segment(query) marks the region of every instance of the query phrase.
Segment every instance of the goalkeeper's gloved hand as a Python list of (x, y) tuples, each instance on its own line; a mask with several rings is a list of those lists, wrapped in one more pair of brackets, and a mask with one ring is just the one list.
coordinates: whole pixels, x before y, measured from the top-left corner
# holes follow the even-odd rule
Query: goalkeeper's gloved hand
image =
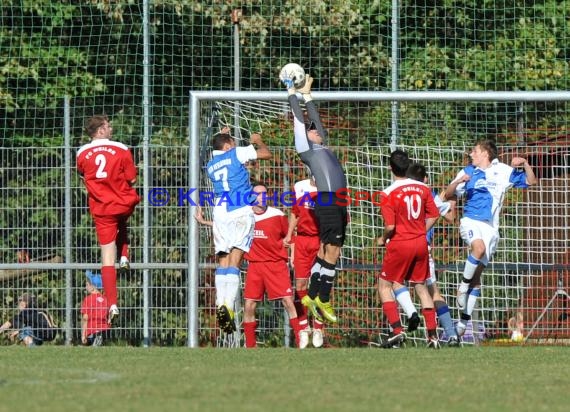
[(289, 78), (286, 78), (282, 79), (282, 81), (283, 85), (284, 84), (287, 89), (289, 95), (291, 95), (296, 94), (296, 90), (295, 88), (293, 79)]
[(311, 89), (313, 79), (310, 75), (306, 74), (305, 80), (304, 84), (298, 91), (302, 94), (305, 101), (306, 102), (312, 100)]

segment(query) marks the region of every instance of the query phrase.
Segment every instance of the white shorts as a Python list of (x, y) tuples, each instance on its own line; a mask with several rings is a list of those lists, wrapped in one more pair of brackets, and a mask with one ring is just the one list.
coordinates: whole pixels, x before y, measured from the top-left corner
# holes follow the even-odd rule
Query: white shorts
[(481, 260), (482, 265), (487, 265), (491, 259), (496, 249), (500, 237), (498, 230), (488, 223), (480, 221), (465, 217), (460, 220), (460, 234), (463, 240), (469, 245), (475, 240), (479, 239), (484, 242), (486, 251), (484, 256)]
[(220, 206), (214, 206), (213, 215), (213, 233), (214, 237), (215, 253), (228, 253), (234, 248), (240, 249), (245, 252), (249, 252), (253, 239), (255, 221), (254, 214), (251, 206), (247, 206), (228, 212), (225, 205)]

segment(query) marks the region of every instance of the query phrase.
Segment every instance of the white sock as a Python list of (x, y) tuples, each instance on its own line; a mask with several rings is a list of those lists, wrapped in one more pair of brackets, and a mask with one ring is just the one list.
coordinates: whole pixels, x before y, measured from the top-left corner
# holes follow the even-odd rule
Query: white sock
[(469, 255), (465, 263), (463, 275), (464, 279), (468, 280), (472, 279), (477, 268), (480, 262), (480, 260), (475, 258), (471, 255)]
[(462, 281), (459, 286), (459, 292), (464, 293), (466, 293), (468, 291), (470, 284), (471, 283), (466, 283)]
[(412, 300), (411, 301), (411, 296), (407, 287), (404, 286), (396, 290), (394, 290), (394, 294), (396, 299), (400, 305), (404, 310), (408, 318), (412, 316), (413, 313), (417, 312)]
[(235, 303), (238, 293), (240, 285), (240, 272), (238, 268), (233, 267), (229, 267), (226, 272), (225, 289), (225, 300), (224, 302), (229, 309), (235, 310)]
[(473, 289), (472, 289), (468, 296), (465, 311), (465, 313), (471, 316), (476, 306), (477, 300), (479, 298), (481, 293), (480, 288), (475, 288)]
[(224, 275), (215, 275), (215, 279), (216, 299), (216, 305), (217, 307), (223, 304), (225, 300), (225, 280), (226, 276)]
[(230, 308), (232, 311), (235, 310), (235, 303), (239, 289), (240, 285), (240, 277), (232, 275), (228, 275), (226, 281), (226, 294), (225, 298), (226, 298), (225, 302), (228, 308)]
[(456, 325), (456, 331), (458, 336), (461, 337), (463, 336), (466, 330), (467, 325), (461, 320), (459, 320)]
[(225, 299), (225, 286), (226, 272), (227, 268), (223, 267), (218, 267), (215, 272), (215, 278), (216, 300), (216, 306), (218, 307), (224, 303)]

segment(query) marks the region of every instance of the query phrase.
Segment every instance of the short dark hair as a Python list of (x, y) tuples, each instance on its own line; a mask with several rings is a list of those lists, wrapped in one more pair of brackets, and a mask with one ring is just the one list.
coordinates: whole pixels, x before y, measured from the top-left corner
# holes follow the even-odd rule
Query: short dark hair
[(213, 137), (212, 146), (214, 150), (222, 150), (223, 146), (227, 143), (231, 143), (234, 139), (230, 134), (225, 133), (221, 133)]
[(33, 294), (26, 292), (21, 295), (18, 299), (18, 301), (26, 302), (25, 303), (28, 308), (32, 308), (36, 307), (36, 298)]
[(267, 190), (267, 185), (264, 183), (260, 181), (252, 180), (250, 183), (252, 188), (256, 186), (262, 186), (266, 188)]
[(419, 163), (413, 163), (411, 164), (410, 164), (406, 172), (406, 176), (409, 178), (413, 179), (420, 182), (424, 182), (424, 181), (427, 176), (427, 172), (426, 167)]
[(91, 137), (93, 137), (101, 126), (107, 122), (109, 122), (108, 117), (107, 115), (95, 115), (85, 121), (85, 125), (84, 127), (87, 134)]
[(479, 146), (480, 148), (488, 153), (489, 157), (489, 161), (492, 161), (498, 157), (498, 150), (495, 141), (490, 139), (484, 139), (477, 142), (476, 142), (475, 146)]
[(410, 161), (407, 153), (402, 150), (398, 149), (391, 153), (390, 158), (390, 165), (391, 169), (395, 176), (400, 177), (405, 177)]

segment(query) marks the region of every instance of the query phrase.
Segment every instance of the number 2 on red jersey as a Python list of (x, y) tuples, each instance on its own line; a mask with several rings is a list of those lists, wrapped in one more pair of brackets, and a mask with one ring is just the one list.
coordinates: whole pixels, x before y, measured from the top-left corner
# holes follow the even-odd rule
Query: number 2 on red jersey
[(98, 168), (96, 172), (96, 178), (101, 179), (107, 178), (108, 176), (107, 171), (105, 171), (105, 167), (107, 163), (107, 160), (104, 154), (98, 154), (95, 158), (95, 163), (98, 167)]

